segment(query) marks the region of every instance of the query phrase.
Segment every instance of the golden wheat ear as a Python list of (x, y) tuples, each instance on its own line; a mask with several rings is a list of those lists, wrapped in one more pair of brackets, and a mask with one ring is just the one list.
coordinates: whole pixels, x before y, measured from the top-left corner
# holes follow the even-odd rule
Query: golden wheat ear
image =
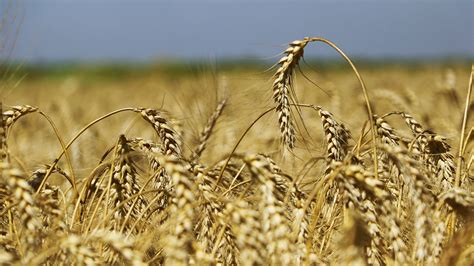
[(10, 108), (12, 109), (3, 112), (3, 114), (5, 122), (5, 127), (9, 128), (20, 118), (25, 115), (39, 111), (37, 107), (35, 107), (27, 105), (22, 105), (20, 106), (14, 106)]
[(298, 65), (300, 60), (303, 56), (304, 48), (307, 44), (309, 40), (298, 40), (291, 43), (290, 44), (288, 49), (284, 51), (284, 56), (278, 61), (278, 68), (274, 76), (273, 89), (273, 97), (276, 107), (280, 129), (282, 136), (283, 142), (288, 148), (292, 149), (294, 148), (296, 139), (295, 134), (294, 123), (291, 116), (291, 111), (290, 107), (291, 103), (290, 99), (292, 94), (292, 81), (295, 70)]
[[(279, 127), (284, 145), (291, 150), (295, 147), (296, 136), (293, 119), (291, 113), (291, 105), (299, 106), (296, 100), (296, 94), (292, 88), (293, 82), (293, 77), (295, 70), (304, 54), (304, 49), (308, 43), (315, 42), (321, 42), (331, 47), (349, 64), (360, 83), (367, 110), (368, 120), (370, 125), (372, 136), (372, 148), (374, 169), (378, 169), (377, 148), (377, 133), (375, 125), (373, 109), (370, 102), (368, 92), (364, 82), (356, 67), (349, 57), (335, 44), (325, 38), (315, 37), (305, 37), (304, 39), (295, 41), (291, 43), (278, 63), (278, 68), (274, 76), (273, 88), (273, 99), (275, 103), (275, 107), (278, 117)], [(378, 172), (374, 171), (376, 177), (378, 178)], [(296, 109), (301, 115), (300, 110), (297, 106)]]
[(179, 145), (180, 141), (177, 139), (177, 135), (170, 125), (167, 119), (162, 115), (160, 111), (153, 109), (141, 108), (137, 108), (133, 110), (140, 114), (144, 120), (151, 124), (160, 138), (166, 155), (173, 155), (179, 157), (181, 156), (181, 148)]
[(314, 108), (317, 110), (322, 122), (325, 135), (325, 139), (327, 140), (327, 147), (326, 151), (327, 165), (326, 174), (330, 173), (330, 165), (334, 162), (342, 162), (345, 158), (348, 153), (348, 147), (349, 141), (351, 137), (350, 131), (346, 128), (344, 124), (337, 122), (332, 113), (325, 110), (318, 106)]
[(164, 244), (164, 250), (166, 254), (166, 263), (172, 265), (187, 265), (196, 255), (197, 244), (195, 240), (194, 232), (196, 212), (195, 208), (196, 200), (196, 185), (194, 176), (190, 172), (183, 161), (173, 156), (160, 156), (158, 161), (165, 169), (172, 179), (174, 199), (170, 209), (170, 213), (171, 217), (168, 221), (172, 227), (169, 235), (167, 235)]
[(115, 230), (117, 230), (122, 227), (127, 228), (130, 226), (125, 224), (127, 221), (128, 216), (130, 216), (132, 221), (137, 219), (140, 213), (144, 210), (147, 203), (145, 199), (139, 196), (137, 202), (128, 201), (128, 202), (118, 207), (124, 201), (139, 193), (141, 189), (138, 183), (138, 171), (135, 163), (132, 158), (132, 153), (134, 151), (129, 142), (124, 135), (120, 135), (119, 139), (115, 148), (114, 159), (111, 166), (110, 181), (110, 198), (107, 194), (107, 204), (116, 209), (112, 223)]
[(259, 182), (259, 186), (261, 197), (258, 204), (260, 209), (263, 229), (264, 238), (266, 242), (269, 262), (273, 264), (280, 262), (284, 264), (290, 264), (294, 263), (294, 257), (291, 255), (295, 253), (295, 246), (290, 243), (289, 235), (291, 231), (290, 222), (285, 214), (285, 208), (283, 204), (277, 197), (278, 178), (272, 173), (271, 166), (263, 156), (247, 155), (244, 160), (251, 173), (253, 178)]
[(191, 161), (195, 161), (199, 159), (202, 153), (205, 149), (208, 141), (212, 134), (214, 128), (218, 120), (227, 104), (227, 98), (225, 98), (218, 104), (214, 112), (209, 118), (206, 125), (200, 135), (198, 144), (194, 150), (192, 155), (191, 157)]

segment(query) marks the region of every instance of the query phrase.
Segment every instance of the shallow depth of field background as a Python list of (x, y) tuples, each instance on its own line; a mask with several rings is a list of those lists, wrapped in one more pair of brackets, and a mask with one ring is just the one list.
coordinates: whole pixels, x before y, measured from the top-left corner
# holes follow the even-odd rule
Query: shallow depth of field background
[[(162, 107), (193, 133), (182, 137), (192, 144), (219, 99), (230, 96), (229, 105), (206, 155), (215, 159), (226, 154), (246, 127), (263, 111), (272, 106), (271, 87), (274, 69), (270, 69), (289, 42), (308, 36), (323, 36), (335, 42), (354, 60), (366, 82), (377, 114), (401, 109), (408, 112), (452, 141), (459, 126), (462, 105), (451, 105), (451, 90), (456, 90), (458, 103), (462, 104), (470, 68), (470, 59), (474, 55), (472, 1), (443, 2), (365, 1), (356, 4), (345, 1), (311, 3), (305, 0), (297, 5), (287, 1), (278, 1), (272, 5), (269, 1), (234, 1), (193, 3), (189, 1), (137, 1), (10, 1), (3, 1), (0, 7), (3, 18), (1, 30), (1, 99), (5, 106), (27, 104), (40, 107), (54, 119), (65, 139), (69, 139), (84, 125), (101, 115), (122, 107)], [(307, 47), (305, 61), (301, 65), (304, 75), (297, 73), (296, 89), (300, 102), (321, 105), (353, 128), (360, 128), (364, 117), (363, 101), (357, 81), (347, 65), (329, 48), (317, 44)], [(10, 144), (14, 154), (20, 158), (28, 153), (30, 160), (23, 165), (30, 168), (56, 155), (59, 149), (51, 129), (33, 117), (27, 118), (17, 125)], [(142, 123), (132, 116), (120, 115), (92, 128), (73, 148), (73, 158), (79, 169), (93, 167), (103, 151), (115, 143), (115, 136), (129, 127), (139, 128)], [(252, 131), (241, 146), (266, 153), (279, 150), (278, 131), (273, 114), (257, 124), (258, 129)], [(323, 154), (322, 141), (316, 118), (308, 114), (307, 123), (315, 123), (310, 145), (299, 143), (299, 150), (310, 150), (313, 155)]]
[[(189, 1), (113, 1), (5, 0), (0, 3), (0, 99), (5, 110), (12, 106), (29, 105), (37, 107), (54, 121), (63, 140), (67, 142), (83, 127), (98, 117), (123, 107), (144, 107), (162, 110), (181, 138), (184, 157), (188, 158), (197, 145), (200, 133), (221, 99), (228, 98), (228, 102), (198, 163), (211, 167), (226, 158), (243, 133), (261, 114), (274, 106), (272, 86), (278, 61), (290, 42), (307, 36), (324, 37), (334, 42), (353, 60), (365, 82), (374, 111), (380, 116), (393, 111), (403, 111), (413, 116), (425, 129), (434, 131), (453, 147), (450, 153), (457, 154), (467, 89), (474, 55), (474, 1), (359, 1), (254, 1), (239, 0), (193, 2)], [(353, 135), (350, 146), (357, 142), (367, 119), (364, 97), (353, 71), (334, 51), (320, 43), (310, 43), (305, 48), (305, 55), (295, 72), (293, 86), (299, 103), (318, 105), (331, 112), (336, 120), (346, 125)], [(297, 140), (294, 153), (289, 154), (282, 145), (277, 114), (272, 112), (262, 118), (249, 132), (240, 144), (237, 153), (263, 153), (269, 155), (291, 178), (305, 176), (300, 188), (303, 193), (309, 193), (327, 167), (321, 159), (326, 156), (327, 141), (317, 111), (302, 108), (300, 117), (295, 116), (297, 128)], [(88, 129), (70, 148), (70, 156), (76, 179), (80, 183), (97, 173), (93, 171), (123, 133), (128, 139), (139, 137), (159, 143), (160, 139), (152, 127), (136, 114), (122, 113), (106, 119)], [(45, 120), (36, 113), (20, 119), (8, 133), (8, 146), (13, 164), (25, 172), (30, 173), (53, 160), (62, 151), (55, 134)], [(163, 242), (145, 242), (132, 247), (150, 261), (158, 259)], [(411, 140), (414, 136), (401, 117), (392, 116), (387, 119), (402, 137)], [(472, 191), (473, 169), (464, 169), (465, 184), (463, 188)], [(331, 263), (338, 262), (331, 252), (335, 242), (330, 242), (327, 253), (316, 254)], [(50, 183), (66, 190), (70, 186), (56, 173)], [(361, 156), (371, 157), (368, 136), (361, 144)], [(473, 157), (472, 135), (464, 154), (466, 162)], [(474, 121), (472, 100), (468, 107), (468, 132)], [(135, 235), (138, 240), (147, 239), (147, 227)], [(314, 159), (320, 162), (305, 173), (307, 163)], [(150, 238), (167, 235), (155, 227)], [(69, 171), (66, 160), (62, 159), (58, 165)], [(401, 226), (410, 229), (410, 220)], [(110, 155), (105, 163), (113, 160)]]
[[(195, 144), (200, 131), (220, 99), (224, 97), (230, 97), (229, 105), (223, 115), (204, 155), (208, 162), (216, 161), (229, 152), (245, 129), (264, 111), (271, 107), (271, 73), (261, 67), (243, 66), (223, 66), (224, 70), (217, 70), (218, 66), (195, 66), (184, 63), (178, 66), (148, 67), (140, 70), (124, 68), (102, 67), (78, 67), (64, 70), (60, 68), (21, 78), (21, 73), (17, 73), (14, 80), (3, 83), (5, 89), (4, 104), (26, 104), (38, 106), (55, 120), (64, 138), (69, 139), (89, 122), (104, 114), (123, 107), (147, 107), (162, 108), (186, 128), (185, 143)], [(372, 102), (377, 113), (382, 114), (397, 110), (403, 110), (415, 116), (423, 125), (447, 137), (454, 146), (458, 137), (466, 87), (468, 82), (469, 68), (468, 63), (437, 63), (417, 66), (403, 65), (363, 65), (360, 70), (369, 88)], [(335, 67), (323, 64), (324, 69), (315, 71), (303, 65), (304, 74), (310, 81), (298, 74), (295, 88), (300, 102), (320, 105), (334, 113), (336, 117), (350, 127), (356, 137), (365, 119), (365, 108), (359, 85), (350, 69), (342, 64)], [(127, 135), (155, 138), (153, 131), (135, 115), (123, 114), (108, 119), (93, 127), (73, 146), (72, 157), (76, 167), (87, 172), (95, 166), (105, 150), (114, 145), (118, 135), (125, 131)], [(19, 121), (11, 134), (10, 146), (15, 156), (30, 159), (24, 165), (32, 169), (56, 156), (61, 149), (52, 131), (43, 120), (33, 115)], [(270, 114), (262, 119), (249, 134), (241, 145), (241, 150), (279, 154), (281, 147), (276, 115)], [(310, 130), (311, 138), (303, 132), (310, 145), (299, 141), (296, 151), (305, 156), (322, 156), (324, 152), (324, 141), (318, 117), (312, 112), (304, 111), (305, 123), (311, 126)], [(392, 123), (399, 126), (407, 137), (411, 134), (404, 128), (402, 120), (393, 119)], [(318, 68), (317, 59), (311, 67)], [(188, 153), (191, 147), (183, 146)], [(456, 96), (454, 102), (452, 91)]]

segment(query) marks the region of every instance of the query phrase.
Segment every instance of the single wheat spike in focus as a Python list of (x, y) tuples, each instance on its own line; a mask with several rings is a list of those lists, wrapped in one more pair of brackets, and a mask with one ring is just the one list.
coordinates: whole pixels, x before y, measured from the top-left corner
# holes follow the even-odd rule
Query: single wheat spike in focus
[(298, 40), (290, 43), (289, 48), (283, 53), (285, 54), (280, 60), (278, 64), (279, 66), (274, 76), (273, 89), (273, 98), (276, 105), (276, 111), (278, 115), (278, 119), (281, 133), (282, 134), (283, 142), (288, 148), (292, 149), (295, 145), (295, 131), (293, 121), (291, 115), (290, 102), (292, 86), (292, 81), (294, 72), (299, 63), (299, 61), (303, 56), (304, 48), (310, 40), (304, 39), (306, 40)]

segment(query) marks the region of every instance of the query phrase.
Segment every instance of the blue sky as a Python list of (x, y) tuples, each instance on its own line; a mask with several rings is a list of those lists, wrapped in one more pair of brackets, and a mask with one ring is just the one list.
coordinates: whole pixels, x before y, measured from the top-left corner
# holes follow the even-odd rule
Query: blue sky
[[(203, 1), (179, 0), (175, 1), (65, 0), (18, 0), (9, 13), (10, 18), (14, 14), (17, 22), (10, 23), (10, 28), (21, 27), (10, 59), (32, 62), (72, 60), (91, 61), (117, 60), (148, 61), (165, 57), (182, 58), (202, 58), (243, 57), (270, 58), (283, 50), (287, 42), (307, 36), (323, 36), (333, 41), (351, 56), (376, 58), (383, 57), (440, 57), (457, 55), (473, 57), (474, 53), (474, 1), (407, 1), (403, 0), (345, 1), (273, 1), (263, 0), (249, 1), (243, 0)], [(307, 54), (317, 56), (335, 55), (330, 49), (324, 48), (307, 49)], [(9, 42), (15, 36), (10, 29)], [(7, 10), (4, 3), (0, 9)]]

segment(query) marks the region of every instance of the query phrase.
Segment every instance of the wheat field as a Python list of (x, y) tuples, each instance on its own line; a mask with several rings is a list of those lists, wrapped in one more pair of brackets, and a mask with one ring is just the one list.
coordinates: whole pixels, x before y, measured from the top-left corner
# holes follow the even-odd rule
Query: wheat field
[[(1, 206), (0, 264), (5, 265), (353, 265), (474, 265), (474, 177), (472, 80), (474, 68), (466, 64), (427, 64), (419, 66), (395, 65), (358, 68), (336, 45), (322, 38), (305, 38), (290, 43), (272, 68), (265, 70), (251, 68), (221, 70), (217, 67), (182, 73), (169, 73), (158, 68), (119, 76), (74, 72), (58, 75), (24, 75), (14, 70), (0, 84), (2, 95), (0, 138), (1, 169), (0, 188)], [(319, 69), (317, 63), (309, 66), (303, 62), (304, 50), (313, 48), (315, 42), (326, 43), (341, 55), (344, 65), (337, 68)]]

